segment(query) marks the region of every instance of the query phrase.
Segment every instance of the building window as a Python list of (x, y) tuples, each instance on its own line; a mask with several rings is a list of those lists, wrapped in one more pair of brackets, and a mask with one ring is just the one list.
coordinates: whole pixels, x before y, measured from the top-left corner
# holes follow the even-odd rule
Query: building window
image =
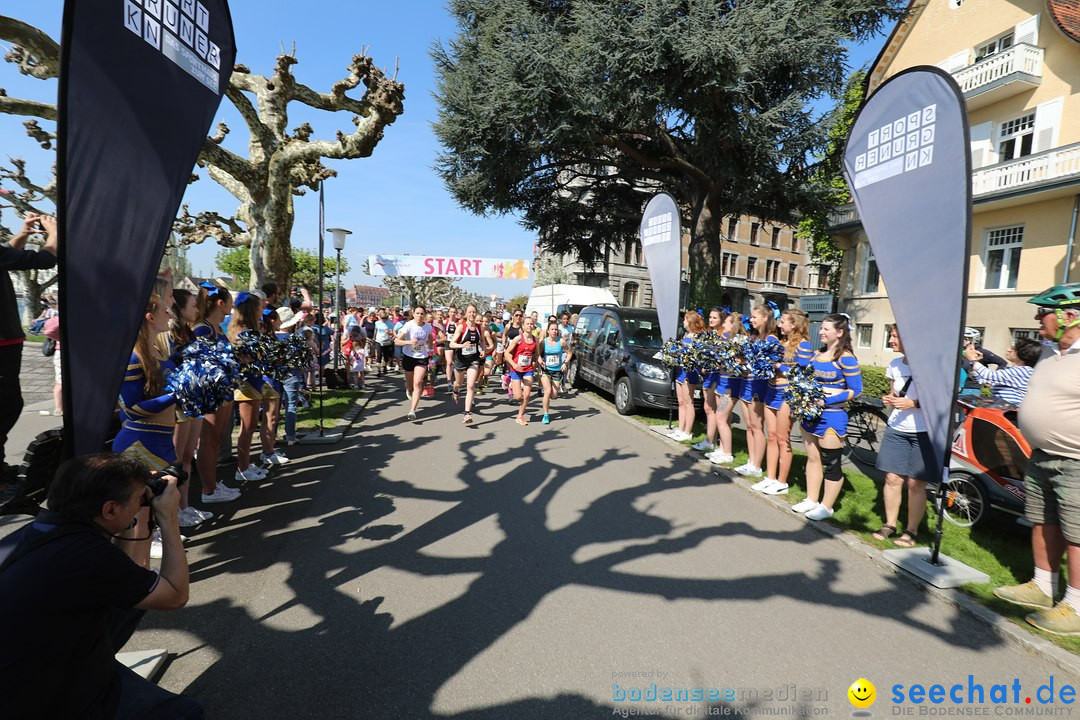
[(781, 263), (779, 260), (769, 259), (766, 263), (766, 268), (765, 281), (772, 283), (779, 283), (779, 274)]
[(856, 329), (857, 347), (862, 348), (872, 348), (872, 338), (873, 324), (857, 324)]
[(826, 290), (829, 288), (829, 267), (823, 264), (818, 266), (817, 289)]
[(1029, 114), (1003, 123), (999, 131), (998, 160), (1003, 162), (1032, 154), (1034, 133), (1035, 113)]
[(788, 277), (787, 282), (788, 286), (793, 287), (797, 287), (797, 270), (798, 266), (795, 264), (790, 264), (788, 270)]
[(638, 297), (639, 287), (637, 283), (633, 282), (628, 282), (624, 285), (623, 292), (623, 298), (622, 305), (626, 307), (637, 307), (638, 303)]
[(880, 274), (877, 265), (872, 249), (867, 244), (866, 249), (866, 255), (864, 261), (863, 280), (863, 293), (868, 294), (876, 294), (879, 289)]
[(728, 229), (727, 233), (729, 241), (736, 242), (736, 237), (738, 224), (738, 220), (735, 216), (728, 219)]
[(1013, 46), (1014, 39), (1014, 33), (1011, 31), (1004, 35), (980, 46), (976, 47), (975, 52), (976, 63), (992, 55), (1000, 53)]
[(758, 232), (760, 228), (760, 223), (754, 222), (751, 223), (750, 238), (750, 245), (758, 245)]
[(889, 346), (889, 337), (891, 333), (894, 326), (893, 324), (886, 324), (884, 327), (883, 345), (883, 349), (888, 350), (892, 350)]
[(642, 265), (642, 258), (643, 250), (641, 245), (639, 241), (635, 241), (634, 246), (634, 251), (635, 265), (640, 266)]
[(736, 275), (737, 271), (736, 269), (737, 265), (738, 255), (731, 253), (722, 253), (722, 275), (732, 277)]
[(798, 237), (797, 232), (793, 231), (791, 238), (791, 253), (799, 253), (799, 241)]
[(756, 258), (751, 257), (747, 259), (746, 280), (755, 280)]
[(993, 290), (1016, 289), (1023, 238), (1023, 226), (1003, 228), (988, 231), (986, 243), (985, 264), (986, 280), (984, 289)]
[(1038, 330), (1029, 328), (1010, 328), (1010, 334), (1014, 342), (1020, 339), (1030, 339), (1039, 340), (1039, 334)]
[(772, 249), (779, 249), (780, 243), (780, 228), (774, 227), (772, 230), (771, 245)]

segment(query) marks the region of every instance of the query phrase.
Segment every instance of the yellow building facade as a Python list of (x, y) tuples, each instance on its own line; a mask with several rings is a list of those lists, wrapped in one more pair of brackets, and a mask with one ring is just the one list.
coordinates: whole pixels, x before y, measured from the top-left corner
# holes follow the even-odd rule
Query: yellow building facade
[[(1080, 281), (1080, 253), (1075, 247), (1080, 191), (1080, 18), (1072, 7), (1050, 0), (930, 0), (912, 4), (909, 17), (895, 29), (869, 75), (869, 93), (900, 71), (918, 65), (935, 65), (951, 73), (964, 93), (970, 127), (973, 208), (966, 325), (983, 331), (985, 346), (1002, 355), (1015, 337), (1034, 336), (1034, 309), (1026, 299), (1063, 280)], [(884, 365), (895, 356), (885, 346), (893, 316), (888, 297), (853, 205), (834, 213), (829, 232), (845, 251), (839, 306), (853, 317), (855, 350), (863, 362)]]

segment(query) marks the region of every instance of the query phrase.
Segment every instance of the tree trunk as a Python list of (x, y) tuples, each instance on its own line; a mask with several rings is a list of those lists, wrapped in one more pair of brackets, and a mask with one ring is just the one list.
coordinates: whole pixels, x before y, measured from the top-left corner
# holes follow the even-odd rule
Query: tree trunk
[(40, 314), (42, 310), (42, 304), (41, 299), (45, 290), (56, 283), (56, 276), (44, 282), (38, 282), (38, 270), (23, 270), (18, 272), (24, 291), (24, 302), (21, 321), (24, 326), (29, 326)]
[(257, 199), (250, 204), (245, 222), (252, 231), (251, 256), (251, 288), (258, 288), (270, 281), (276, 282), (281, 289), (287, 287), (294, 270), (291, 252), (291, 233), (294, 221), (291, 192), (286, 192), (283, 197), (272, 193), (263, 206)]
[(719, 304), (722, 292), (721, 271), (720, 261), (721, 253), (719, 232), (720, 228), (720, 219), (709, 205), (706, 196), (693, 203), (693, 215), (691, 219), (691, 236), (688, 255), (690, 276), (687, 306), (707, 308)]

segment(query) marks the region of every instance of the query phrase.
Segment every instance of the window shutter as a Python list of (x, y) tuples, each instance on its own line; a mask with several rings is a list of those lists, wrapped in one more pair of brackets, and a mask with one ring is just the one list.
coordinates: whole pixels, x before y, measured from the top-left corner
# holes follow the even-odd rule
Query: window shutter
[(970, 127), (970, 145), (972, 161), (972, 170), (976, 169), (993, 163), (993, 146), (991, 137), (992, 131), (992, 122), (989, 121)]
[(938, 67), (947, 72), (952, 73), (962, 69), (971, 64), (970, 61), (971, 51), (968, 47), (943, 61), (937, 64)]
[(1060, 97), (1039, 105), (1036, 109), (1034, 131), (1034, 143), (1033, 152), (1041, 152), (1055, 147), (1057, 143), (1057, 133), (1060, 123), (1064, 99)]
[(1019, 44), (1024, 43), (1035, 46), (1038, 46), (1038, 25), (1039, 15), (1037, 14), (1017, 24), (1014, 31), (1014, 44)]

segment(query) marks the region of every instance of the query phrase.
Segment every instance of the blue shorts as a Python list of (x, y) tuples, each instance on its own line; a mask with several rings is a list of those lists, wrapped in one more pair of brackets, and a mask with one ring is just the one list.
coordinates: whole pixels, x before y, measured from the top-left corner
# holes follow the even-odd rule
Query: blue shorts
[(787, 384), (775, 386), (770, 383), (766, 389), (763, 401), (768, 408), (774, 410), (779, 410), (784, 401)]
[(819, 418), (811, 423), (804, 422), (800, 425), (804, 431), (816, 437), (821, 438), (831, 431), (841, 438), (845, 437), (847, 433), (848, 414), (845, 407), (826, 407)]
[(720, 375), (714, 372), (712, 373), (706, 373), (703, 378), (702, 385), (703, 390), (708, 390), (715, 387), (719, 381)]
[(721, 374), (717, 374), (713, 388), (716, 395), (721, 396), (726, 396), (731, 392), (732, 384), (734, 380), (731, 376)]
[(684, 368), (680, 368), (679, 373), (676, 378), (676, 383), (683, 383), (697, 385), (701, 384), (701, 378), (697, 372), (693, 371), (687, 372)]
[(516, 371), (510, 370), (509, 375), (512, 380), (517, 380), (519, 381), (525, 378), (532, 379), (534, 375), (534, 371), (530, 370), (520, 373)]
[(741, 398), (743, 385), (746, 381), (745, 378), (737, 377), (732, 376), (728, 382), (729, 393), (733, 400), (737, 400)]

